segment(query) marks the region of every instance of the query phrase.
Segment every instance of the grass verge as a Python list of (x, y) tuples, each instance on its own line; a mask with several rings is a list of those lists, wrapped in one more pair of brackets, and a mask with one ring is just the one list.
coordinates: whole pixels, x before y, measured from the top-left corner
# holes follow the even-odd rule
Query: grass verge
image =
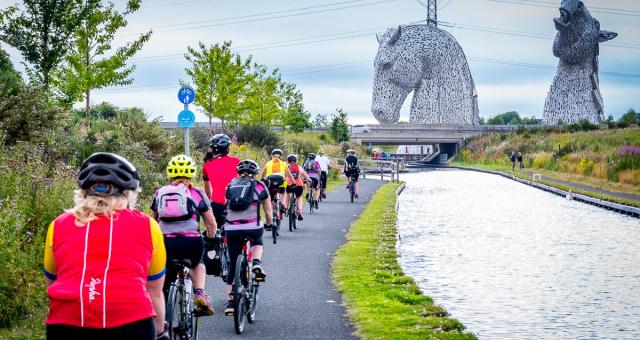
[[(580, 189), (545, 180), (540, 180), (536, 182), (562, 190), (571, 192), (615, 203), (636, 207), (640, 208), (640, 202), (638, 201), (625, 199), (605, 194)], [(474, 164), (455, 162), (452, 165), (463, 167), (480, 169), (485, 170), (501, 171), (522, 179), (531, 180), (531, 177), (527, 174), (516, 171), (505, 171), (504, 167), (497, 165)], [(557, 178), (550, 173), (549, 172), (537, 171), (539, 169), (528, 169), (531, 171), (541, 173), (546, 176), (554, 178)], [(564, 178), (558, 178), (556, 179), (565, 180), (568, 180)], [(579, 183), (581, 184), (590, 185), (587, 183)], [(611, 188), (604, 188), (605, 190), (609, 190)]]
[(356, 324), (358, 333), (363, 339), (476, 339), (475, 335), (464, 332), (464, 326), (457, 320), (449, 317), (445, 309), (434, 304), (431, 298), (423, 295), (413, 280), (404, 275), (397, 261), (396, 244), (396, 213), (395, 209), (397, 184), (390, 183), (383, 186), (373, 197), (359, 218), (352, 226), (348, 234), (348, 242), (338, 251), (333, 263), (333, 274), (340, 292), (344, 295), (351, 320)]

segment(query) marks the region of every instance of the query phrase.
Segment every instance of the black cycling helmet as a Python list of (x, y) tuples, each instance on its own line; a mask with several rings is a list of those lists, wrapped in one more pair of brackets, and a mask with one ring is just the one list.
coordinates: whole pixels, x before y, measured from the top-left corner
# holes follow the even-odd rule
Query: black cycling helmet
[(229, 152), (229, 148), (231, 144), (231, 139), (225, 134), (215, 134), (209, 141), (209, 145), (213, 151), (213, 155), (228, 154)]
[(316, 154), (314, 153), (309, 153), (308, 155), (308, 159), (311, 160), (315, 160), (316, 156)]
[(279, 155), (281, 158), (283, 155), (283, 151), (280, 149), (275, 149), (273, 150), (272, 150), (271, 154), (272, 156)]
[(293, 154), (291, 154), (287, 156), (287, 160), (290, 164), (291, 163), (297, 162), (297, 155)]
[(135, 167), (125, 158), (112, 153), (100, 152), (92, 154), (83, 163), (78, 174), (77, 181), (81, 189), (87, 190), (93, 185), (98, 183), (103, 184), (112, 184), (116, 189), (125, 190), (129, 189), (134, 190), (138, 189), (140, 180), (139, 175)]
[(238, 165), (236, 169), (238, 174), (243, 174), (247, 173), (254, 176), (258, 174), (259, 172), (259, 165), (254, 161), (249, 159), (241, 161)]

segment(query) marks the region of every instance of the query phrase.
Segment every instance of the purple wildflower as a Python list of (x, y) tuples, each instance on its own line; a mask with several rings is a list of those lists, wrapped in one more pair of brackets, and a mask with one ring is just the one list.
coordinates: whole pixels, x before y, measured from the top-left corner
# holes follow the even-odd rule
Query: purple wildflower
[(633, 157), (634, 156), (640, 155), (640, 146), (626, 145), (621, 147), (617, 150), (617, 154), (622, 157), (627, 156)]

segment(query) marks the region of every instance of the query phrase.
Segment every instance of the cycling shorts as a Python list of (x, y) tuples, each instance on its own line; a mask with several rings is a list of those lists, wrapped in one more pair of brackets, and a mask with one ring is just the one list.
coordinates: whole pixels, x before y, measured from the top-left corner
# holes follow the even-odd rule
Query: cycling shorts
[(299, 197), (302, 196), (304, 189), (304, 187), (295, 185), (297, 186), (288, 186), (286, 190), (287, 193), (293, 193), (297, 196)]
[(225, 234), (227, 241), (227, 245), (229, 254), (230, 266), (227, 277), (227, 284), (232, 284), (234, 277), (237, 258), (242, 252), (243, 242), (243, 238), (247, 238), (251, 241), (251, 246), (263, 245), (263, 237), (264, 229), (260, 228), (259, 229), (237, 230), (225, 230)]
[(156, 339), (156, 330), (154, 318), (147, 318), (142, 320), (132, 322), (121, 326), (109, 328), (97, 328), (79, 327), (61, 324), (51, 324), (46, 326), (46, 339), (53, 340), (84, 339), (148, 339), (146, 340)]
[(278, 193), (284, 193), (287, 185), (284, 176), (277, 174), (272, 174), (267, 177), (264, 181), (269, 189), (270, 195), (271, 193), (273, 197), (273, 193), (277, 192)]
[(164, 237), (165, 245), (167, 253), (167, 263), (166, 267), (167, 271), (164, 283), (164, 287), (167, 292), (171, 284), (176, 279), (177, 273), (177, 268), (171, 264), (173, 259), (187, 259), (191, 261), (191, 269), (195, 268), (202, 262), (204, 251), (204, 241), (201, 236), (195, 237), (188, 237), (180, 235), (176, 235), (175, 237)]
[(311, 182), (310, 186), (315, 189), (318, 190), (320, 187), (320, 182), (319, 178), (311, 177)]

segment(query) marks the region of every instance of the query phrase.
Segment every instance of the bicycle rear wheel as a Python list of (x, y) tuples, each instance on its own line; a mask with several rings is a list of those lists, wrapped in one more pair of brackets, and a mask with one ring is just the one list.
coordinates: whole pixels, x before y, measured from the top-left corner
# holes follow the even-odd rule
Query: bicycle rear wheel
[(355, 193), (355, 186), (353, 182), (354, 181), (351, 181), (349, 186), (350, 196), (351, 203), (355, 202), (354, 201)]
[(176, 311), (179, 313), (180, 309), (180, 301), (178, 298), (179, 290), (175, 283), (170, 286), (170, 288), (167, 299), (165, 315), (165, 320), (167, 321), (168, 325), (169, 334), (171, 339), (179, 339), (179, 314), (177, 319), (176, 318)]
[(238, 257), (236, 261), (236, 268), (232, 288), (234, 299), (234, 326), (236, 334), (242, 334), (244, 329), (246, 314), (247, 314), (245, 308), (246, 304), (245, 299), (246, 301), (245, 289), (242, 281), (243, 271), (247, 269), (245, 269), (244, 257), (241, 253)]
[(315, 193), (313, 188), (310, 188), (309, 193), (308, 201), (309, 205), (310, 214), (313, 214), (314, 208), (314, 193)]
[(248, 313), (247, 314), (247, 319), (249, 323), (253, 323), (255, 320), (255, 315), (257, 307), (258, 296), (259, 286), (254, 282), (253, 281), (251, 288), (251, 296)]

